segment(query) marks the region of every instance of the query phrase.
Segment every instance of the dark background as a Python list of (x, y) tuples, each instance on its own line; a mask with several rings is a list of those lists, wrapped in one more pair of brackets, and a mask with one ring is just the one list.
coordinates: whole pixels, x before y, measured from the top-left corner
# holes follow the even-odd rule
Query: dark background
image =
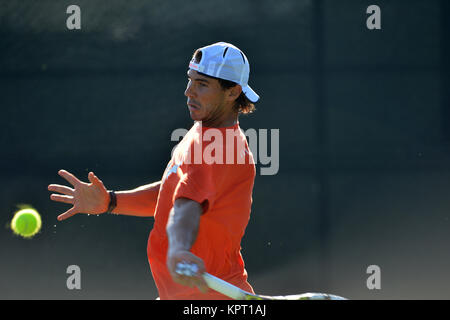
[[(251, 63), (250, 84), (261, 97), (255, 114), (239, 118), (242, 129), (280, 129), (280, 167), (277, 175), (267, 176), (256, 175), (252, 214), (242, 246), (250, 281), (257, 293), (277, 295), (316, 291), (335, 293), (353, 299), (449, 299), (450, 186), (449, 5), (448, 0), (370, 1), (357, 0), (223, 1), (38, 1), (4, 1), (0, 1), (0, 213), (2, 228), (0, 235), (0, 299), (154, 299), (158, 296), (148, 264), (146, 253), (147, 238), (153, 224), (152, 218), (107, 215), (99, 216), (78, 215), (60, 223), (55, 218), (70, 206), (50, 201), (47, 184), (66, 182), (56, 174), (62, 167), (86, 182), (88, 171), (94, 171), (109, 189), (128, 190), (160, 179), (175, 142), (169, 141), (172, 130), (192, 126), (185, 103), (186, 69), (194, 49), (218, 41), (232, 42), (246, 53)], [(8, 226), (18, 204), (30, 204), (40, 211), (43, 221), (42, 231), (30, 241), (14, 236)], [(82, 30), (66, 29), (66, 8), (72, 4), (80, 5)], [(366, 29), (366, 8), (373, 3), (381, 8), (381, 30)], [(81, 267), (81, 290), (66, 289), (66, 267), (74, 264)], [(368, 265), (381, 267), (381, 290), (369, 290), (366, 286)]]

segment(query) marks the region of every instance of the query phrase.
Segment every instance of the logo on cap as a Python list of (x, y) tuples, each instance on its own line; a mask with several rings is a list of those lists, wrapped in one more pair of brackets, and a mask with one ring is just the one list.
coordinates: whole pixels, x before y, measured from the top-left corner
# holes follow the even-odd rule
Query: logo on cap
[(214, 44), (197, 49), (203, 54), (198, 64), (193, 59), (189, 64), (189, 68), (205, 74), (214, 77), (234, 82), (242, 86), (242, 90), (248, 99), (253, 102), (257, 102), (259, 97), (248, 84), (250, 69), (248, 60), (240, 49), (231, 44), (223, 42), (219, 42)]

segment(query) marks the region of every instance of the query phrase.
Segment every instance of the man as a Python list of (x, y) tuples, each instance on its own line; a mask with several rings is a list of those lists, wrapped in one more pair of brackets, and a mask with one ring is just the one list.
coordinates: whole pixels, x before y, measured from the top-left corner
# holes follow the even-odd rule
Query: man
[[(231, 44), (220, 42), (196, 50), (189, 65), (187, 86), (185, 93), (191, 118), (196, 122), (178, 145), (160, 181), (128, 191), (108, 191), (101, 180), (91, 171), (88, 176), (90, 183), (84, 183), (63, 169), (58, 173), (74, 186), (49, 185), (48, 189), (62, 194), (51, 194), (51, 200), (72, 204), (72, 208), (57, 217), (61, 221), (79, 213), (100, 214), (104, 212), (138, 216), (154, 216), (155, 222), (148, 243), (148, 259), (161, 299), (226, 299), (226, 297), (208, 288), (202, 276), (205, 270), (247, 291), (254, 292), (249, 283), (240, 250), (240, 245), (250, 214), (255, 173), (255, 165), (245, 137), (239, 126), (238, 117), (240, 113), (251, 113), (259, 96), (248, 86), (249, 62), (241, 50)], [(198, 268), (197, 273), (190, 275), (176, 273), (178, 263), (196, 264)]]

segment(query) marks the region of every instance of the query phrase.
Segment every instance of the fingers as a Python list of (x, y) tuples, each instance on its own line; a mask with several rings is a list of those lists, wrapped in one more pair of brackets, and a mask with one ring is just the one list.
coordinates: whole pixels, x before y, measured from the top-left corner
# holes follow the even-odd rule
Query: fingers
[(66, 186), (52, 184), (48, 186), (48, 190), (50, 191), (57, 192), (70, 196), (73, 196), (74, 194), (74, 189), (70, 188)]
[(189, 287), (191, 288), (196, 287), (203, 293), (206, 293), (208, 290), (207, 286), (202, 285), (201, 281), (205, 281), (200, 278), (192, 276), (190, 277), (186, 276), (182, 276), (175, 281), (178, 282), (178, 283)]
[(188, 286), (193, 287), (197, 287), (202, 293), (206, 293), (207, 292), (209, 287), (208, 286), (203, 277), (202, 274), (198, 273), (198, 274), (188, 277), (184, 276)]
[(203, 276), (204, 271), (202, 272), (197, 274), (194, 278), (195, 285), (202, 293), (206, 293), (207, 292), (209, 288)]
[(73, 196), (63, 195), (55, 194), (51, 194), (50, 197), (50, 199), (54, 201), (61, 202), (69, 204), (74, 204), (74, 198)]
[(72, 208), (62, 214), (57, 217), (58, 221), (61, 221), (66, 219), (78, 213), (73, 206)]
[(104, 185), (102, 181), (92, 172), (89, 172), (88, 177), (89, 181), (95, 185), (100, 187), (104, 187)]
[(58, 174), (65, 179), (71, 184), (74, 186), (75, 186), (81, 183), (79, 179), (74, 176), (74, 175), (65, 170), (60, 170), (59, 169)]
[(207, 292), (209, 288), (207, 284), (202, 275), (204, 272), (197, 271), (196, 273), (192, 274), (178, 274), (174, 277), (174, 281), (186, 286), (193, 287), (197, 287), (202, 293), (206, 293)]
[(184, 285), (191, 287), (197, 287), (202, 293), (206, 293), (209, 288), (206, 282), (203, 277), (203, 273), (205, 272), (205, 267), (202, 259), (194, 255), (188, 251), (175, 252), (173, 256), (169, 253), (168, 262), (168, 267), (172, 277), (175, 282)]

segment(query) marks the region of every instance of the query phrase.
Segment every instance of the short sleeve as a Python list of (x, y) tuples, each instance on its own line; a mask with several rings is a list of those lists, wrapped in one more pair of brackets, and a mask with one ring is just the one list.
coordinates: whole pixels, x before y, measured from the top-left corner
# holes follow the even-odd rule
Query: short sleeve
[(205, 213), (213, 206), (216, 195), (216, 188), (213, 175), (213, 165), (197, 164), (190, 164), (182, 168), (182, 173), (179, 181), (175, 189), (172, 200), (173, 204), (177, 198), (188, 198), (202, 204), (204, 210), (203, 213)]

